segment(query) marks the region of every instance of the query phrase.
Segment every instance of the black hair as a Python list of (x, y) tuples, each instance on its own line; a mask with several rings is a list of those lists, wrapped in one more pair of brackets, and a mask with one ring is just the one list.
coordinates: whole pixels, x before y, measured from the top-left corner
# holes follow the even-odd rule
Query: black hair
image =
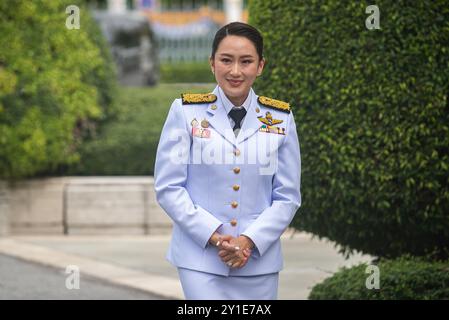
[(215, 35), (212, 46), (212, 52), (211, 56), (213, 59), (220, 43), (226, 36), (230, 35), (241, 36), (246, 38), (251, 41), (254, 45), (258, 54), (260, 60), (263, 59), (263, 38), (259, 31), (254, 27), (248, 24), (240, 22), (233, 22), (226, 25), (219, 29)]

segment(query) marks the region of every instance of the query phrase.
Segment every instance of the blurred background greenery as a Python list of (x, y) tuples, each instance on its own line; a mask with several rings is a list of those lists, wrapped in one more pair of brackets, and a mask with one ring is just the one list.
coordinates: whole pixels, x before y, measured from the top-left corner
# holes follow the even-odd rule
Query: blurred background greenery
[(117, 110), (114, 103), (117, 84), (114, 68), (106, 43), (95, 22), (86, 14), (83, 18), (83, 28), (75, 31), (65, 28), (65, 8), (69, 2), (47, 1), (1, 1), (0, 7), (0, 177), (10, 179), (34, 176), (40, 172), (51, 172), (62, 164), (73, 164), (81, 161), (78, 150), (84, 139), (89, 137), (97, 124), (113, 119)]
[(118, 93), (117, 103), (120, 107), (120, 111), (114, 121), (106, 123), (95, 137), (80, 146), (80, 161), (75, 165), (60, 168), (58, 172), (49, 172), (43, 175), (55, 174), (82, 175), (153, 175), (155, 155), (161, 130), (170, 107), (174, 99), (180, 97), (181, 92), (209, 92), (214, 88), (214, 84), (166, 84), (162, 83), (154, 87), (148, 88), (121, 88)]
[[(177, 60), (169, 55), (159, 66), (159, 70), (152, 70), (160, 75), (157, 86), (124, 86), (117, 83), (117, 68), (110, 51), (117, 52), (116, 48), (111, 48), (86, 6), (104, 6), (104, 2), (84, 1), (41, 1), (25, 1), (13, 2), (4, 0), (0, 5), (0, 32), (3, 36), (0, 40), (0, 159), (0, 177), (12, 180), (21, 178), (66, 175), (128, 175), (153, 174), (154, 158), (161, 127), (172, 101), (184, 91), (200, 92), (212, 90), (214, 79), (207, 60)], [(82, 13), (82, 28), (75, 30), (65, 29), (66, 7), (73, 4), (78, 5)], [(123, 34), (118, 33), (118, 38), (124, 38)]]
[(209, 63), (206, 61), (204, 62), (195, 62), (173, 63), (165, 63), (161, 64), (160, 68), (161, 78), (160, 83), (211, 83), (216, 82), (211, 71)]

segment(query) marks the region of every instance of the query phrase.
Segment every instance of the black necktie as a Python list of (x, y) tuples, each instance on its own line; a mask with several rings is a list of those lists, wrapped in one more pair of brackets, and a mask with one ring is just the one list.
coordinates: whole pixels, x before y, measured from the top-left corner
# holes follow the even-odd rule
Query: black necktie
[(233, 128), (233, 130), (240, 129), (241, 127), (241, 122), (242, 120), (245, 116), (247, 112), (245, 108), (244, 107), (242, 108), (233, 108), (229, 113), (229, 115), (233, 120), (235, 124)]

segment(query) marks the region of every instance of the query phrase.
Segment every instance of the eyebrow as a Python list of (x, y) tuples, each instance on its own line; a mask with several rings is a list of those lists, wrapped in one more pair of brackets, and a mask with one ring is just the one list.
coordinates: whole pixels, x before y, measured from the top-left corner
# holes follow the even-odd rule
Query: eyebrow
[[(233, 55), (226, 53), (221, 53), (220, 56), (233, 57), (234, 57)], [(239, 58), (255, 58), (251, 55), (244, 55)]]

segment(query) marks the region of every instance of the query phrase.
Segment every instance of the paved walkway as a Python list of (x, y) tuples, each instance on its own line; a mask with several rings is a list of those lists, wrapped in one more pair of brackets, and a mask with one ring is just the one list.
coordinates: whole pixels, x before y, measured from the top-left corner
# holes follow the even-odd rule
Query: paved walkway
[[(66, 280), (69, 275), (62, 270), (24, 261), (8, 256), (0, 255), (0, 300), (6, 299), (21, 300), (39, 299), (64, 300), (77, 300), (81, 299), (86, 300), (94, 299), (123, 300), (131, 299), (136, 300), (157, 300), (162, 298), (154, 294), (122, 286), (118, 286), (95, 278), (81, 275), (79, 286), (68, 290), (66, 284)], [(69, 277), (69, 284), (73, 283)]]
[[(97, 279), (115, 286), (119, 285), (149, 293), (148, 299), (159, 296), (171, 299), (182, 299), (183, 297), (176, 270), (165, 259), (165, 253), (170, 239), (169, 235), (147, 236), (17, 236), (5, 238), (0, 238), (0, 254), (11, 256), (27, 261), (49, 266), (57, 273), (64, 273), (67, 265), (78, 265), (81, 273), (81, 287), (86, 279)], [(371, 261), (369, 256), (354, 255), (348, 260), (338, 253), (333, 243), (312, 239), (310, 234), (296, 232), (292, 235), (287, 233), (282, 237), (285, 262), (284, 270), (280, 274), (279, 299), (306, 299), (313, 285), (328, 277), (340, 267)], [(27, 276), (27, 269), (19, 269), (10, 274), (7, 268), (0, 268), (0, 290), (3, 291), (5, 282), (12, 284), (11, 277)], [(0, 298), (8, 298), (8, 293), (0, 292)], [(141, 297), (137, 295), (130, 295), (129, 298)], [(65, 286), (65, 275), (61, 285)], [(100, 294), (101, 290), (92, 289)], [(87, 294), (85, 298), (93, 296)]]

